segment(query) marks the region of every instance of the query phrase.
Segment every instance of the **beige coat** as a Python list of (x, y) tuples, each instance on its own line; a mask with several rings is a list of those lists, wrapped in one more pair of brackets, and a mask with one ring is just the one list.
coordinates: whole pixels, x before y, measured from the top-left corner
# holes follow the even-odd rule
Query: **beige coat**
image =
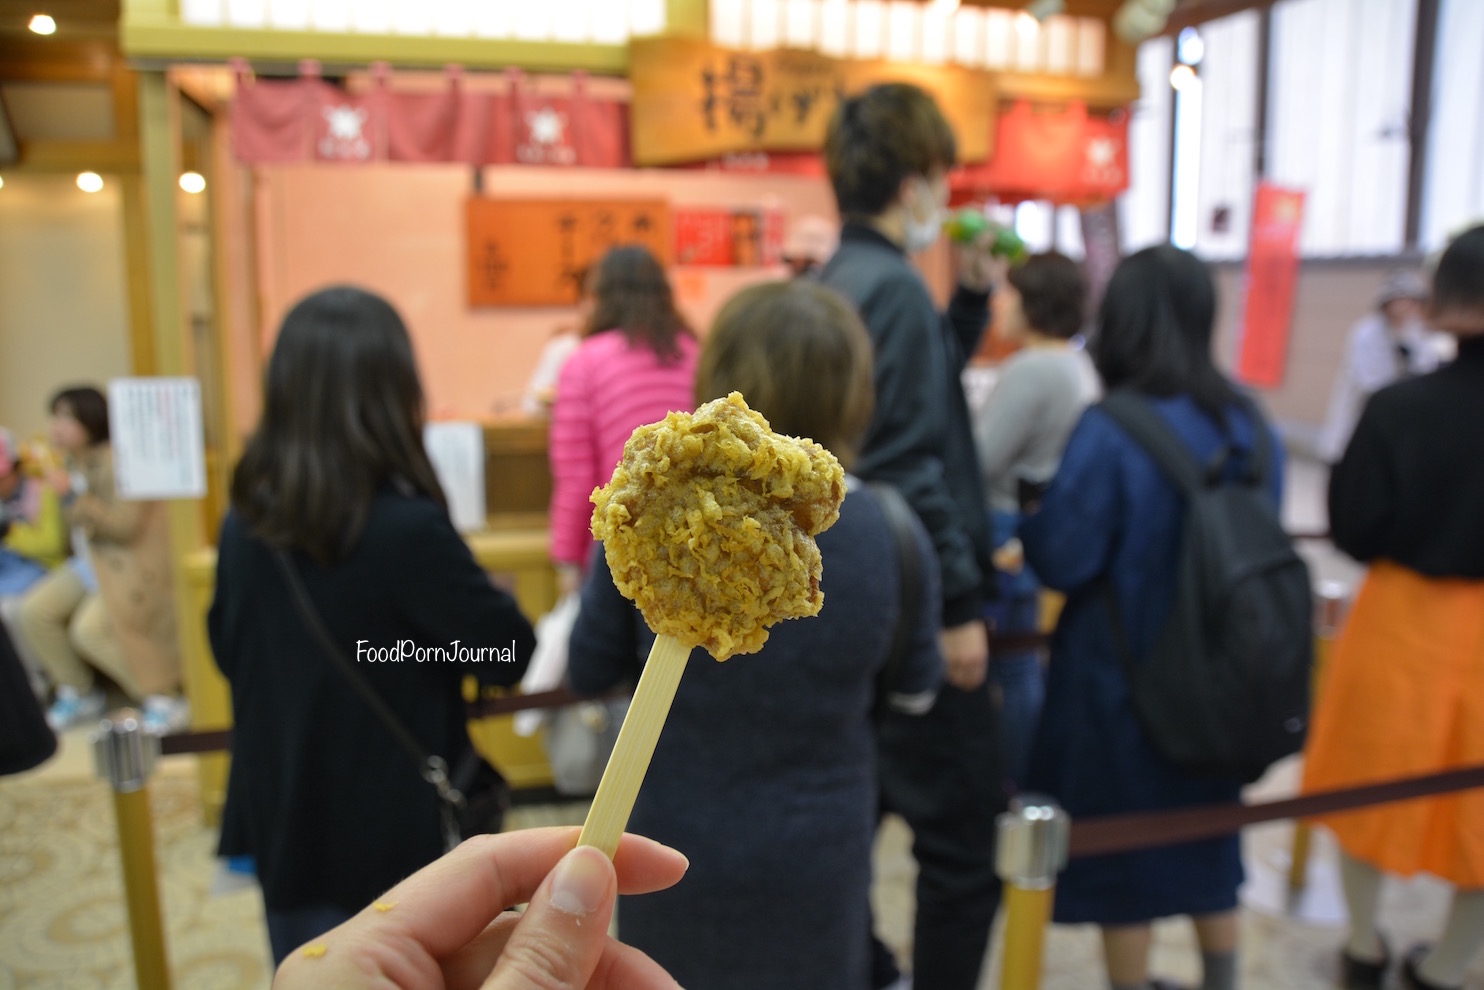
[(147, 694), (175, 692), (181, 683), (167, 510), (163, 502), (121, 500), (116, 493), (110, 447), (104, 444), (82, 456), (76, 464), (87, 479), (87, 492), (79, 496), (68, 511), (69, 523), (85, 532), (100, 591), (112, 626), (141, 690)]

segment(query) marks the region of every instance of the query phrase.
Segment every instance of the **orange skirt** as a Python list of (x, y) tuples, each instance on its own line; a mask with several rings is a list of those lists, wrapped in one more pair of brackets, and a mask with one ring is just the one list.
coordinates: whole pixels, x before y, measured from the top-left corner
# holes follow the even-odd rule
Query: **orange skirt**
[[(1371, 569), (1322, 679), (1305, 759), (1304, 790), (1310, 792), (1385, 781), (1484, 763), (1484, 581), (1431, 579), (1396, 564), (1382, 562)], [(1405, 876), (1425, 871), (1464, 889), (1484, 888), (1484, 789), (1419, 799), (1323, 818), (1347, 853), (1386, 871)]]

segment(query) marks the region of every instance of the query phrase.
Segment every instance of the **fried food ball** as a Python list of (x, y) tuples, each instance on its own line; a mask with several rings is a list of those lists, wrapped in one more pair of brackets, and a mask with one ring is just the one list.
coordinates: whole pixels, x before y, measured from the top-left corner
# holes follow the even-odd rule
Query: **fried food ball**
[(817, 615), (822, 605), (820, 554), (813, 537), (836, 522), (845, 493), (844, 473), (835, 457), (816, 442), (774, 434), (766, 421), (735, 392), (701, 406), (694, 414), (671, 413), (664, 421), (638, 428), (630, 438), (610, 483), (593, 493), (592, 533), (604, 542), (606, 558), (620, 593), (635, 601), (652, 631), (674, 637), (687, 647), (703, 646), (718, 660), (759, 650), (768, 638), (767, 626), (784, 619)]

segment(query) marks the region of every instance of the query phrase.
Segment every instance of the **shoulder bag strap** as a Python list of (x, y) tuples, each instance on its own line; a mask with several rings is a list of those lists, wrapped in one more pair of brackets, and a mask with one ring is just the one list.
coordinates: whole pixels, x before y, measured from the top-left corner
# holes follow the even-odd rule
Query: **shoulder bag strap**
[(464, 797), (450, 782), (448, 766), (442, 758), (427, 751), (364, 678), (358, 675), (348, 659), (340, 650), (324, 624), (290, 558), (283, 549), (275, 548), (272, 553), (290, 591), (301, 619), (331, 665), (362, 699), (397, 742), (415, 761), (424, 780), (433, 786), (444, 801), (456, 807), (463, 806)]
[(920, 616), (920, 597), (923, 579), (921, 554), (917, 542), (915, 512), (897, 489), (887, 484), (874, 482), (867, 486), (881, 509), (893, 536), (898, 568), (900, 599), (898, 621), (894, 630), (887, 662), (878, 673), (873, 715), (878, 719), (886, 712), (886, 700), (899, 680)]
[(1125, 389), (1109, 393), (1097, 406), (1135, 440), (1154, 460), (1166, 477), (1188, 498), (1204, 488), (1205, 470), (1198, 460), (1145, 398)]

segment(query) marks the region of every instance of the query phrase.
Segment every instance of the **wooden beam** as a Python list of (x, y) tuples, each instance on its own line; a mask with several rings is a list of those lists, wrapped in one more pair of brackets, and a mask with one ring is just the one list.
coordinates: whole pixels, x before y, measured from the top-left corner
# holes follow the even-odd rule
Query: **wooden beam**
[(128, 58), (147, 60), (222, 60), (239, 56), (255, 62), (293, 63), (306, 58), (319, 59), (325, 66), (362, 65), (381, 60), (396, 66), (439, 67), (455, 63), (475, 70), (517, 67), (533, 71), (572, 71), (581, 69), (598, 74), (622, 75), (628, 67), (627, 46), (440, 37), (426, 37), (301, 31), (232, 29), (195, 27), (175, 21), (148, 22), (131, 19), (126, 12), (120, 32), (121, 47)]
[(710, 37), (709, 14), (709, 0), (666, 0), (666, 34), (690, 36), (705, 39)]
[(1430, 127), (1432, 112), (1432, 92), (1440, 11), (1440, 0), (1418, 0), (1415, 28), (1413, 70), (1408, 131), (1410, 145), (1407, 201), (1405, 219), (1405, 249), (1417, 249), (1420, 239), (1424, 185), (1428, 161)]
[(97, 39), (82, 40), (54, 39), (35, 41), (0, 38), (0, 80), (20, 82), (111, 82), (119, 57), (117, 45), (111, 40)]
[(149, 267), (150, 247), (145, 206), (144, 178), (137, 173), (121, 178), (121, 194), (129, 314), (131, 373), (137, 377), (156, 374), (153, 312), (151, 302), (152, 286)]
[(138, 98), (138, 85), (135, 73), (129, 69), (126, 63), (121, 59), (115, 62), (110, 80), (114, 116), (115, 134), (120, 141), (137, 143), (139, 134)]
[(193, 365), (180, 276), (179, 221), (176, 206), (176, 190), (180, 168), (180, 130), (178, 96), (162, 72), (139, 73), (140, 145), (143, 168), (145, 221), (149, 260), (150, 291), (156, 370), (163, 375), (192, 374)]
[[(143, 161), (144, 207), (155, 375), (193, 375), (194, 356), (181, 279), (179, 232), (176, 199), (180, 138), (179, 95), (161, 70), (139, 74), (140, 145)], [(186, 562), (206, 544), (201, 502), (189, 500), (167, 501), (172, 560), (171, 569), (184, 690), (191, 703), (194, 725), (205, 725), (220, 717), (223, 701), (220, 681), (202, 654), (199, 606), (187, 576)], [(197, 772), (204, 794), (216, 795), (226, 772), (226, 756), (216, 755), (201, 759)]]
[(1137, 75), (1130, 79), (1123, 74), (1092, 78), (1083, 78), (1046, 74), (994, 73), (998, 96), (1003, 100), (1025, 99), (1033, 102), (1060, 103), (1079, 101), (1094, 109), (1108, 110), (1127, 107), (1138, 100), (1140, 91)]
[(1260, 181), (1268, 177), (1268, 135), (1270, 123), (1269, 103), (1270, 99), (1272, 44), (1272, 9), (1266, 6), (1259, 12), (1258, 45), (1256, 60), (1255, 126), (1254, 157), (1253, 167), (1255, 180)]
[(17, 163), (5, 166), (9, 171), (39, 173), (59, 173), (93, 171), (103, 174), (136, 174), (140, 168), (139, 148), (131, 140), (100, 141), (44, 140), (19, 142), (19, 157)]

